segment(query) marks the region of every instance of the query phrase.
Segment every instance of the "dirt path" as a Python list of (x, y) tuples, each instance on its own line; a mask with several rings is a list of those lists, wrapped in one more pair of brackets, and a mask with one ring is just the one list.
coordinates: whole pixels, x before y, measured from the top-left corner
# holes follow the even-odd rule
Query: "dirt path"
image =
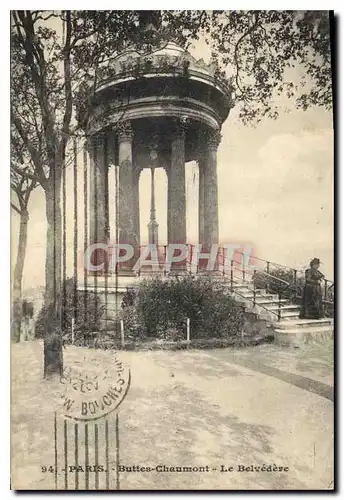
[[(333, 477), (333, 404), (331, 400), (310, 391), (311, 386), (303, 387), (275, 376), (277, 372), (263, 373), (261, 358), (265, 357), (262, 350), (256, 350), (256, 363), (260, 368), (246, 365), (249, 359), (254, 363), (255, 353), (245, 349), (238, 352), (227, 349), (210, 351), (119, 353), (122, 360), (130, 365), (132, 378), (131, 388), (119, 411), (120, 489), (325, 489), (330, 487)], [(41, 465), (54, 463), (53, 428), (54, 410), (50, 396), (54, 389), (53, 384), (41, 380), (41, 357), (42, 346), (38, 343), (26, 343), (13, 348), (12, 363), (12, 443), (13, 487), (33, 489), (54, 489), (54, 477), (41, 472)], [(68, 347), (65, 353), (65, 364), (75, 364), (82, 358), (88, 358), (102, 369), (111, 370), (112, 353), (72, 347)], [(194, 472), (163, 472), (165, 467), (196, 467)], [(110, 444), (110, 468), (115, 469), (116, 449), (113, 440)], [(110, 478), (110, 489), (115, 487), (115, 471)], [(100, 473), (99, 488), (105, 488), (104, 478)], [(79, 488), (84, 488), (83, 476), (79, 474)], [(114, 415), (108, 421), (113, 430), (114, 420)], [(133, 472), (141, 467), (153, 470)], [(71, 480), (68, 488), (75, 489), (75, 483)], [(104, 453), (102, 449), (98, 460), (103, 461)], [(306, 378), (312, 381), (309, 367)], [(90, 489), (96, 484), (91, 476)]]

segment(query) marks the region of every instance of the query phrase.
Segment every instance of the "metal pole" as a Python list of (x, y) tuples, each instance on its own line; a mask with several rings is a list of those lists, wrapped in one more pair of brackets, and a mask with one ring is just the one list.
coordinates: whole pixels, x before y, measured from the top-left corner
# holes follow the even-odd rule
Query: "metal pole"
[(164, 275), (168, 274), (167, 273), (166, 270), (166, 266), (167, 250), (167, 245), (164, 245)]
[(77, 171), (78, 167), (77, 160), (77, 154), (78, 150), (76, 137), (73, 140), (73, 185), (74, 207), (73, 221), (74, 225), (73, 240), (73, 303), (74, 315), (76, 319), (78, 316), (78, 312), (77, 308), (78, 300), (77, 294), (78, 278), (77, 257), (78, 253), (78, 194), (77, 177), (78, 179)]
[[(87, 149), (87, 144), (85, 139), (83, 150), (83, 177), (84, 183), (83, 187), (84, 191), (84, 253), (86, 253), (89, 241), (88, 240), (88, 172)], [(84, 263), (84, 299), (83, 314), (87, 324), (88, 320), (88, 316), (89, 314), (87, 305), (88, 297), (87, 269)]]
[(187, 318), (187, 342), (190, 342), (190, 318)]
[(281, 292), (279, 289), (278, 296), (278, 321), (280, 321), (281, 317)]
[(123, 349), (125, 346), (124, 329), (124, 321), (122, 320), (120, 321), (121, 331), (121, 345)]
[(74, 346), (75, 340), (75, 319), (73, 316), (72, 321), (71, 329), (72, 337), (72, 343)]
[[(266, 272), (269, 276), (270, 270), (270, 263), (268, 260), (266, 263)], [(267, 277), (266, 285), (265, 286), (266, 292), (270, 291), (269, 290), (269, 277)]]
[(224, 247), (222, 247), (223, 259), (223, 278), (225, 275), (225, 254)]
[(294, 298), (294, 302), (296, 302), (297, 296), (297, 270), (294, 269), (293, 272), (293, 276), (294, 292), (293, 294)]
[[(189, 263), (189, 271), (191, 275), (192, 273), (192, 256), (193, 248), (191, 244), (189, 245), (188, 246), (190, 250), (190, 255), (188, 265)], [(189, 252), (188, 253), (189, 255)]]
[(231, 263), (230, 278), (231, 290), (233, 293), (233, 259), (231, 259)]

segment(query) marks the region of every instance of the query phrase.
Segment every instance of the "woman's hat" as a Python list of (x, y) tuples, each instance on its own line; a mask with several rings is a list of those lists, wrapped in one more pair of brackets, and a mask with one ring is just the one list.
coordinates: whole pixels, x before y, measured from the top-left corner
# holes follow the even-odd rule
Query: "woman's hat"
[(310, 262), (310, 266), (312, 266), (316, 264), (320, 264), (320, 259), (316, 258), (313, 258)]

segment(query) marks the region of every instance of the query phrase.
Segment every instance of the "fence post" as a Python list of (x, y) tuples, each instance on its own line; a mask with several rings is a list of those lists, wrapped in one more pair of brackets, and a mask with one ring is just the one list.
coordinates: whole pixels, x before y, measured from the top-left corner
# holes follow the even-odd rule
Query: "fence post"
[(72, 345), (74, 345), (75, 341), (75, 319), (73, 316), (72, 321), (71, 327), (72, 339)]
[(120, 327), (121, 339), (121, 345), (123, 349), (125, 346), (124, 329), (124, 321), (122, 320), (120, 321), (120, 325), (121, 329)]
[(233, 293), (233, 259), (231, 259), (231, 262), (230, 277), (231, 290)]
[(256, 273), (256, 269), (254, 269), (253, 278), (253, 307), (257, 306), (256, 305), (256, 282), (255, 277)]
[[(270, 263), (268, 260), (266, 263), (266, 272), (269, 276), (270, 270)], [(265, 288), (265, 289), (268, 294), (269, 288), (269, 277), (267, 277)]]
[[(188, 246), (190, 250), (189, 263), (188, 261), (189, 267), (189, 273), (191, 276), (192, 272), (192, 265), (193, 251), (193, 247), (191, 244), (189, 245)], [(189, 255), (189, 252), (188, 253)]]
[(168, 246), (164, 245), (164, 276), (166, 276), (166, 263), (167, 251), (167, 247)]
[(224, 247), (222, 247), (223, 257), (223, 277), (225, 277), (225, 252)]
[(242, 307), (241, 305), (242, 309), (241, 318), (242, 318), (241, 325), (241, 331), (240, 333), (241, 337), (241, 341), (243, 345), (244, 341), (244, 332), (245, 318), (246, 308), (243, 304)]
[(328, 280), (325, 279), (324, 282), (324, 298), (325, 302), (327, 300), (328, 292)]
[[(137, 272), (137, 276), (140, 277), (141, 275), (141, 267), (139, 264)], [(139, 246), (139, 259), (141, 259), (141, 246)]]
[(190, 318), (187, 318), (187, 342), (190, 343)]
[(278, 321), (282, 320), (281, 319), (281, 291), (279, 288), (278, 295)]
[(294, 269), (293, 272), (293, 276), (294, 292), (294, 302), (296, 302), (297, 296), (297, 270)]

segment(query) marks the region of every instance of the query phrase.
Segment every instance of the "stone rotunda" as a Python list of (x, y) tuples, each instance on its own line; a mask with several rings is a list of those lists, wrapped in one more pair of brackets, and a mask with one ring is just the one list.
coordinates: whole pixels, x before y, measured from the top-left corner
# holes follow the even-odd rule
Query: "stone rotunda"
[[(108, 242), (115, 221), (109, 220), (109, 197), (116, 195), (108, 190), (108, 173), (110, 164), (119, 166), (117, 211), (118, 243), (128, 243), (138, 247), (140, 243), (139, 178), (143, 169), (152, 169), (151, 217), (148, 226), (150, 243), (157, 243), (158, 227), (155, 218), (154, 185), (154, 170), (159, 167), (165, 169), (168, 181), (167, 208), (167, 225), (168, 243), (187, 243), (186, 226), (186, 205), (185, 162), (197, 161), (199, 168), (199, 241), (205, 248), (218, 241), (219, 236), (218, 219), (217, 150), (220, 140), (221, 127), (231, 108), (231, 89), (215, 65), (207, 65), (201, 60), (197, 60), (174, 42), (161, 41), (158, 47), (146, 46), (139, 49), (130, 48), (107, 62), (100, 72), (96, 89), (88, 105), (83, 124), (88, 139), (90, 160), (89, 226), (89, 244)], [(153, 36), (160, 31), (155, 11), (145, 11), (140, 17), (140, 30)]]

